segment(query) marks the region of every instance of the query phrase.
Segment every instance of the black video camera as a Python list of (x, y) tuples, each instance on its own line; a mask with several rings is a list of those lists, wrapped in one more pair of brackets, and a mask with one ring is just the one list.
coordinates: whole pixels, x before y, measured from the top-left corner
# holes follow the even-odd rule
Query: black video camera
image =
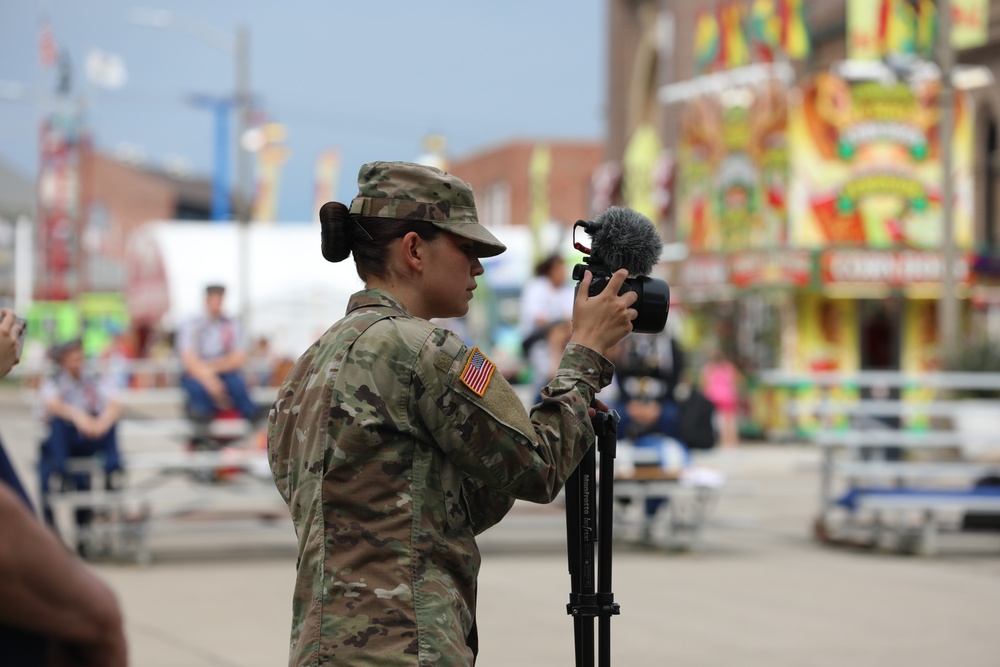
[[(636, 292), (637, 298), (632, 307), (639, 313), (632, 323), (634, 333), (658, 333), (664, 330), (668, 314), (670, 299), (670, 289), (668, 284), (662, 280), (640, 275), (641, 276), (627, 278), (619, 291), (619, 295), (629, 291)], [(577, 227), (583, 227), (586, 232), (593, 234), (593, 223), (580, 220), (574, 226), (574, 248), (588, 255), (582, 264), (574, 265), (572, 276), (577, 283), (583, 279), (585, 271), (589, 270), (593, 276), (588, 295), (592, 297), (602, 292), (617, 269), (597, 263), (589, 248), (576, 241), (575, 236)]]

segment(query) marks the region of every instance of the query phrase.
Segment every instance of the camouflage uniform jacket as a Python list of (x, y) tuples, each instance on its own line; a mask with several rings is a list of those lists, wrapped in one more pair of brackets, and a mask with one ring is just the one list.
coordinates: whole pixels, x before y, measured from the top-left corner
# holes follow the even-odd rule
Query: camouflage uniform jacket
[(384, 290), (366, 290), (352, 296), (346, 317), (332, 327), (294, 364), (269, 415), (268, 457), (277, 487), (289, 506), (298, 538), (297, 578), (294, 591), (289, 665), (411, 665), (446, 667), (474, 664), (476, 583), (480, 561), (475, 535), (501, 520), (517, 498), (546, 503), (552, 501), (595, 437), (587, 410), (596, 390), (610, 382), (614, 367), (603, 356), (581, 345), (569, 345), (556, 375), (529, 417), (514, 391), (497, 372), (479, 394), (460, 380), (474, 352), (452, 333), (411, 315)]

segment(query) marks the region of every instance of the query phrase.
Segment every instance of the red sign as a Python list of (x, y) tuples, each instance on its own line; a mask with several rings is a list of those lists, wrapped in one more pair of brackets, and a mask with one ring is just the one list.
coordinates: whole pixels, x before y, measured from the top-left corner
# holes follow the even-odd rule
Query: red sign
[[(882, 250), (855, 249), (851, 250), (829, 250), (822, 253), (820, 261), (822, 281), (828, 284), (863, 284), (899, 287), (916, 284), (940, 283), (943, 275), (941, 253), (933, 250)], [(961, 283), (967, 282), (969, 275), (969, 258), (963, 254), (956, 258), (954, 272), (956, 280)]]
[(41, 149), (38, 180), (38, 244), (43, 249), (37, 269), (38, 284), (37, 295), (40, 299), (55, 300), (69, 299), (69, 275), (72, 268), (72, 252), (76, 239), (75, 230), (79, 199), (77, 142), (71, 120), (52, 118), (44, 121), (41, 127), (40, 145)]
[(722, 255), (705, 255), (691, 255), (685, 260), (680, 268), (680, 284), (688, 288), (714, 288), (730, 286), (729, 268), (726, 257)]
[(781, 286), (806, 287), (811, 283), (813, 262), (811, 252), (803, 249), (787, 249), (783, 250), (765, 250), (734, 253), (730, 260), (730, 272), (732, 284), (740, 287), (761, 286)]

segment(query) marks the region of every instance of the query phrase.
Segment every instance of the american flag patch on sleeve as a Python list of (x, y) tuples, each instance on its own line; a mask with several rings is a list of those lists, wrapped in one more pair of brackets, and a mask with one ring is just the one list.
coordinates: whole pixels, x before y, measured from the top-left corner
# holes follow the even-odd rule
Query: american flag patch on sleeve
[(489, 383), (493, 373), (496, 367), (476, 346), (472, 351), (471, 355), (460, 378), (461, 381), (479, 396), (483, 395)]

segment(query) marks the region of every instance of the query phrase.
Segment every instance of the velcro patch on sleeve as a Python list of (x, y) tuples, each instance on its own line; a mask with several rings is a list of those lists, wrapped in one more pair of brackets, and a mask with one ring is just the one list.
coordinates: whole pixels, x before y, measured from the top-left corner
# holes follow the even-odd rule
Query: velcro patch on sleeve
[(482, 353), (478, 347), (474, 347), (471, 352), (470, 356), (462, 373), (460, 379), (467, 387), (479, 396), (483, 396), (494, 372), (496, 368), (494, 364)]

